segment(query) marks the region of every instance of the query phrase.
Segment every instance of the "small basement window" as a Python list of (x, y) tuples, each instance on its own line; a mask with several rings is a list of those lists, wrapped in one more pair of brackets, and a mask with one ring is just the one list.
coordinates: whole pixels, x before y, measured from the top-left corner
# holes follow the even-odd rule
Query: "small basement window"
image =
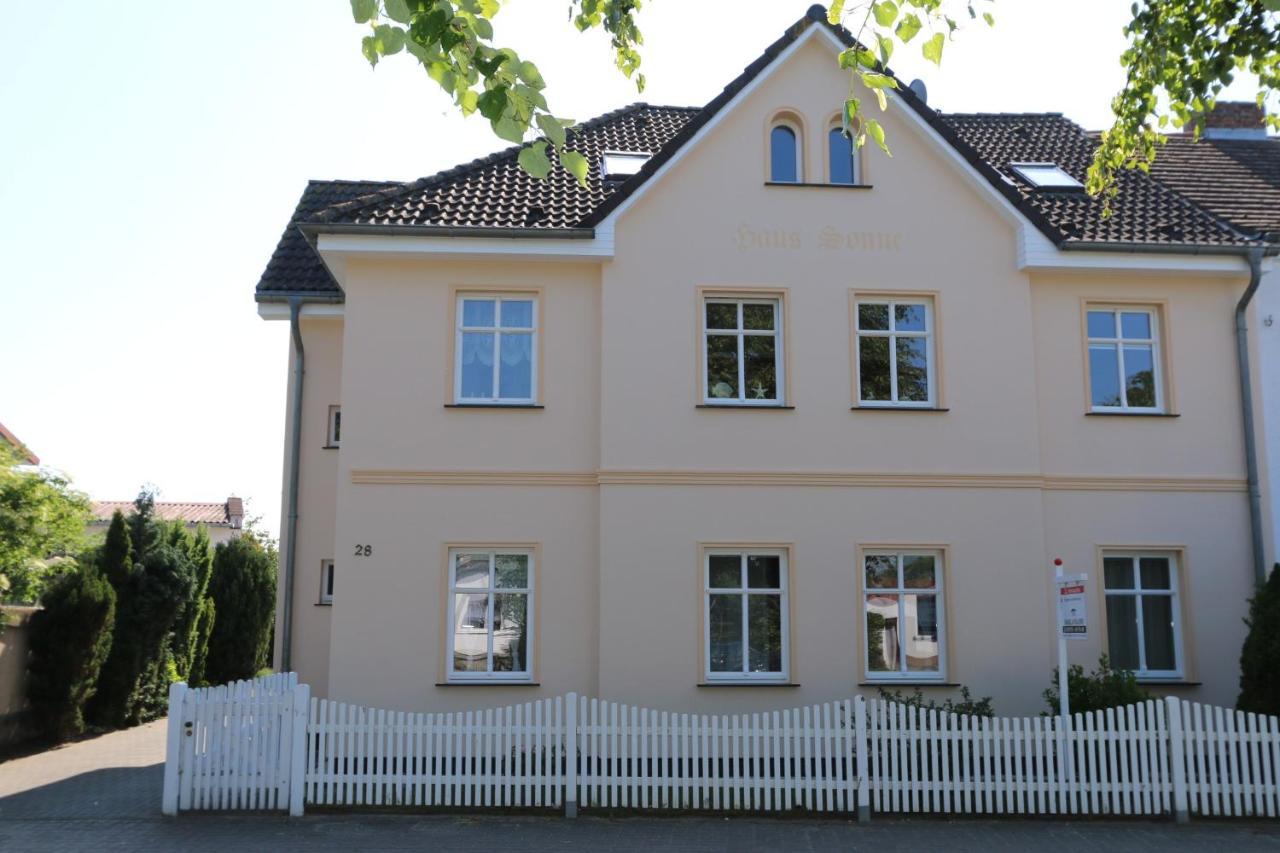
[(1050, 189), (1082, 189), (1083, 185), (1058, 165), (1053, 163), (1013, 163), (1009, 166), (1019, 177), (1035, 188)]
[(643, 152), (608, 152), (604, 153), (602, 164), (602, 177), (607, 180), (619, 180), (636, 174), (651, 157), (651, 154)]

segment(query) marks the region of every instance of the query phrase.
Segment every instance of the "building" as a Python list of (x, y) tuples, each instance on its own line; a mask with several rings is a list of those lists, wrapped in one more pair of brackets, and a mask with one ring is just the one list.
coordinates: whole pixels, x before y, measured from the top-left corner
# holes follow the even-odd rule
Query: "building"
[[(192, 533), (201, 525), (205, 525), (212, 545), (216, 545), (238, 536), (242, 530), (245, 517), (243, 499), (232, 495), (223, 502), (155, 502), (154, 507), (154, 518), (165, 521), (182, 521)], [(134, 511), (134, 501), (93, 501), (91, 509), (91, 517), (87, 529), (90, 535), (103, 536), (115, 512), (119, 511), (127, 516)]]
[(1090, 576), (1090, 637), (1071, 646), (1072, 661), (1089, 665), (1105, 650), (1157, 691), (1231, 704), (1246, 605), (1260, 561), (1254, 551), (1233, 311), (1251, 281), (1250, 256), (1271, 247), (1148, 174), (1123, 173), (1110, 218), (1080, 188), (1095, 140), (1060, 114), (941, 114), (902, 84), (881, 119), (895, 154), (851, 149), (838, 124), (848, 81), (835, 59), (852, 38), (814, 7), (704, 108), (632, 105), (579, 125), (568, 143), (592, 163), (586, 189), (561, 171), (540, 182), (519, 171), (514, 148), (415, 182), (311, 182), (256, 288), (260, 315), (292, 324), (282, 564), (276, 659), (328, 697), (403, 710), (500, 704), (570, 691), (679, 710), (766, 709), (915, 685), (940, 698), (965, 683), (1006, 714), (1038, 711), (1055, 662), (1052, 558)]

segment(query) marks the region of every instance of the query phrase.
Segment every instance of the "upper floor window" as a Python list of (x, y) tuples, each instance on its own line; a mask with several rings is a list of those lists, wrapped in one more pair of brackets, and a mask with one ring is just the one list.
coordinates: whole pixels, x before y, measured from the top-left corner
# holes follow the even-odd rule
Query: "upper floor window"
[(942, 678), (945, 672), (944, 655), (942, 554), (938, 552), (886, 552), (864, 554), (863, 611), (867, 676), (871, 679), (911, 678), (915, 679)]
[(451, 550), (449, 571), (451, 624), (448, 636), (448, 671), (451, 680), (483, 679), (526, 680), (531, 677), (530, 639), (534, 635), (532, 621), (534, 611), (532, 605), (534, 561), (531, 551), (471, 549)]
[(1103, 564), (1105, 589), (1108, 654), (1113, 667), (1132, 671), (1139, 675), (1154, 677), (1178, 677), (1182, 674), (1181, 655), (1181, 634), (1176, 561), (1172, 554), (1143, 552), (1127, 553), (1104, 553)]
[(341, 407), (337, 405), (330, 405), (328, 412), (327, 435), (326, 447), (335, 448), (340, 446), (341, 430)]
[(784, 398), (781, 335), (781, 300), (776, 298), (748, 299), (724, 298), (706, 298), (704, 304), (704, 403), (778, 406)]
[(803, 180), (800, 135), (797, 125), (788, 121), (777, 121), (770, 130), (770, 181), (781, 183), (797, 183)]
[(934, 330), (932, 303), (929, 299), (860, 299), (856, 303), (855, 312), (859, 401), (862, 406), (882, 406), (925, 407), (935, 405)]
[(788, 672), (788, 610), (787, 603), (788, 569), (785, 551), (773, 550), (756, 551), (716, 550), (707, 552), (705, 568), (706, 666), (705, 676), (709, 680), (786, 680)]
[(1087, 311), (1088, 359), (1091, 408), (1095, 411), (1117, 411), (1158, 412), (1163, 410), (1158, 313), (1153, 308), (1133, 307), (1089, 307)]
[(334, 592), (334, 579), (335, 569), (333, 560), (323, 560), (321, 567), (321, 589), (319, 603), (327, 605), (332, 604)]
[(531, 404), (536, 400), (537, 322), (537, 300), (529, 296), (478, 296), (466, 295), (459, 298), (457, 306), (457, 331), (455, 365), (455, 402), (469, 404)]
[(858, 160), (858, 153), (850, 135), (846, 134), (839, 124), (828, 130), (829, 183), (855, 185), (860, 183)]

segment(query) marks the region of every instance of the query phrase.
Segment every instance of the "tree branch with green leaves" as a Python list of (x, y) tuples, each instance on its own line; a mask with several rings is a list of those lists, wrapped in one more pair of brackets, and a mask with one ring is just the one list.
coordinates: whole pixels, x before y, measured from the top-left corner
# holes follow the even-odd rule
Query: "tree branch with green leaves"
[[(1108, 203), (1117, 193), (1116, 175), (1123, 169), (1148, 170), (1169, 127), (1190, 131), (1198, 137), (1219, 95), (1243, 72), (1257, 76), (1256, 101), (1261, 108), (1280, 87), (1280, 0), (1142, 0), (1133, 4), (1133, 18), (1124, 30), (1130, 44), (1120, 59), (1127, 73), (1124, 89), (1112, 100), (1114, 123), (1101, 136), (1100, 146), (1089, 169), (1086, 187), (1091, 194), (1104, 196)], [(1271, 114), (1266, 120), (1270, 127), (1280, 130), (1280, 115)]]

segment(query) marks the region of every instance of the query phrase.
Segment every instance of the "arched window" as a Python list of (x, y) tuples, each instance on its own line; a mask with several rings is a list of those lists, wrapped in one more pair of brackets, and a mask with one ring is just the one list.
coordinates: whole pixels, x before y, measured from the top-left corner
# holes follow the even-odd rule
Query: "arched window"
[(836, 125), (828, 133), (829, 183), (857, 185), (860, 181), (858, 165), (858, 153), (850, 136), (845, 134), (841, 126)]
[(770, 181), (782, 183), (797, 183), (801, 181), (800, 150), (798, 131), (790, 124), (778, 123), (773, 126), (770, 132)]

